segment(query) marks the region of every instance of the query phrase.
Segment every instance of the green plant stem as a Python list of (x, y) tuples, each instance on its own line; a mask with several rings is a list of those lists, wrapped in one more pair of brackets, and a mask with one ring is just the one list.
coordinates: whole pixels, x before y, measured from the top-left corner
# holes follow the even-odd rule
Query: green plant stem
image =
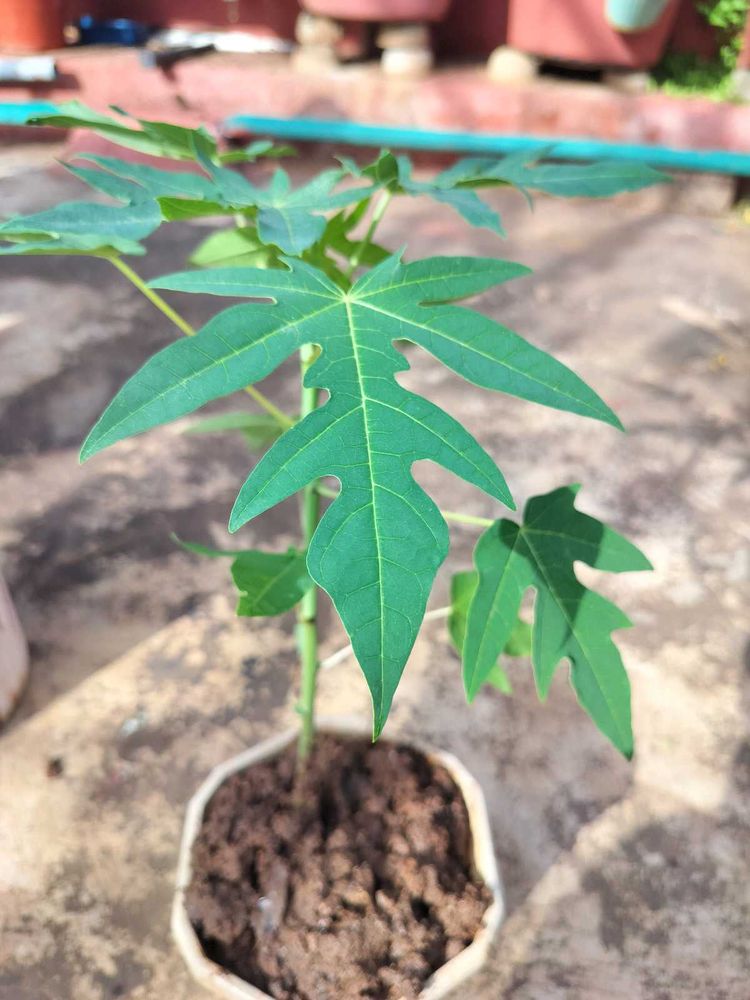
[(319, 496), (331, 499), (336, 499), (339, 495), (339, 491), (327, 487), (318, 481), (316, 488)]
[[(195, 328), (190, 324), (167, 303), (160, 295), (147, 285), (139, 275), (119, 257), (108, 257), (112, 264), (164, 315), (186, 336), (194, 336), (196, 332)], [(293, 426), (295, 421), (277, 407), (262, 393), (253, 386), (246, 386), (244, 391), (285, 430)]]
[[(461, 524), (488, 527), (494, 523), (493, 520), (463, 513), (441, 510), (440, 512), (446, 521)], [(339, 492), (322, 484), (318, 483), (316, 487), (319, 496), (334, 499), (338, 497)]]
[(449, 511), (441, 510), (441, 514), (446, 521), (459, 524), (472, 525), (484, 527), (488, 527), (495, 523), (492, 519), (485, 518), (472, 515)]
[[(303, 768), (313, 745), (315, 726), (314, 710), (318, 668), (317, 587), (313, 586), (305, 594), (298, 607), (297, 626), (297, 637), (301, 660), (301, 689), (298, 710), (301, 717), (301, 728), (298, 743), (298, 761)], [(304, 487), (301, 497), (301, 524), (305, 550), (309, 545), (318, 523), (320, 511), (320, 495), (317, 480)], [(302, 384), (300, 414), (301, 420), (317, 408), (319, 399), (319, 389), (304, 387), (304, 376), (318, 355), (314, 345), (306, 345), (301, 349), (300, 362)]]
[(374, 209), (369, 226), (364, 237), (358, 246), (354, 254), (350, 259), (350, 266), (347, 272), (347, 277), (351, 280), (357, 268), (360, 264), (363, 256), (366, 250), (371, 243), (374, 235), (379, 224), (393, 196), (389, 190), (384, 190), (379, 200)]

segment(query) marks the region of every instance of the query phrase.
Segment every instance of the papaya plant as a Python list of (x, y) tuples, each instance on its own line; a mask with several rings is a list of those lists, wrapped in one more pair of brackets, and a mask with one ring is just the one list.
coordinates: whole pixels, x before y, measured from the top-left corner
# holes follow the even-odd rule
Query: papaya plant
[[(80, 155), (66, 168), (110, 202), (72, 202), (0, 223), (3, 254), (84, 254), (110, 263), (185, 335), (151, 357), (116, 394), (82, 444), (82, 461), (110, 445), (196, 411), (213, 400), (244, 391), (258, 408), (203, 418), (189, 429), (194, 433), (238, 432), (252, 450), (264, 452), (240, 487), (228, 524), (232, 532), (295, 493), (300, 495), (301, 544), (285, 552), (252, 550), (216, 551), (188, 542), (185, 547), (204, 556), (229, 557), (242, 616), (274, 615), (296, 608), (300, 658), (300, 759), (305, 760), (313, 743), (318, 652), (317, 591), (325, 590), (338, 611), (372, 695), (374, 739), (380, 734), (425, 613), (433, 580), (449, 549), (448, 521), (481, 527), (473, 568), (453, 577), (449, 630), (463, 658), (463, 681), (470, 701), (485, 682), (509, 692), (510, 684), (499, 657), (530, 652), (538, 694), (546, 697), (555, 668), (567, 658), (577, 699), (605, 735), (627, 757), (633, 749), (628, 678), (611, 632), (631, 624), (619, 608), (578, 582), (574, 561), (614, 572), (649, 569), (648, 559), (621, 535), (574, 507), (578, 487), (564, 486), (529, 501), (521, 521), (440, 510), (411, 475), (414, 461), (431, 459), (513, 511), (515, 503), (501, 470), (465, 427), (428, 399), (402, 387), (395, 376), (409, 367), (404, 345), (420, 347), (472, 384), (620, 427), (619, 420), (597, 393), (562, 363), (488, 316), (459, 302), (529, 272), (519, 264), (489, 257), (436, 256), (416, 261), (375, 241), (378, 227), (393, 197), (427, 197), (454, 210), (469, 224), (503, 234), (500, 216), (479, 194), (485, 187), (506, 186), (564, 196), (604, 197), (666, 180), (646, 165), (602, 162), (576, 166), (542, 162), (550, 151), (463, 160), (427, 179), (416, 179), (409, 159), (384, 151), (363, 168), (347, 158), (299, 188), (280, 167), (263, 186), (232, 167), (288, 153), (266, 141), (224, 152), (206, 130), (130, 118), (118, 109), (106, 116), (73, 102), (29, 123), (88, 129), (120, 146), (161, 159), (159, 165), (100, 155)], [(146, 283), (126, 260), (145, 253), (144, 241), (163, 223), (224, 215), (230, 222), (191, 251), (190, 269)], [(286, 414), (255, 386), (294, 353), (300, 362), (299, 413)], [(239, 299), (196, 331), (162, 296), (162, 291)], [(528, 590), (536, 591), (533, 625), (518, 618), (522, 600)], [(162, 160), (182, 161), (168, 170)]]

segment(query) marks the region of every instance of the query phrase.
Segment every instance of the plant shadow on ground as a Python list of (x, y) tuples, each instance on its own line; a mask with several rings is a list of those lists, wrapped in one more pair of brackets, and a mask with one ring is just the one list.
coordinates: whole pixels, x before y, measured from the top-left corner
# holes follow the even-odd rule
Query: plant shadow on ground
[[(504, 940), (511, 945), (500, 976), (490, 966), (485, 979), (505, 997), (524, 1000), (558, 993), (591, 999), (603, 995), (604, 983), (611, 994), (637, 996), (647, 1000), (700, 1000), (708, 996), (722, 1000), (745, 1000), (750, 953), (745, 932), (750, 912), (746, 888), (750, 778), (750, 640), (746, 641), (744, 669), (740, 682), (744, 733), (727, 756), (723, 793), (712, 809), (684, 808), (679, 788), (673, 797), (660, 795), (658, 789), (636, 788), (629, 800), (616, 807), (575, 847), (508, 928)], [(483, 998), (484, 976), (476, 989)], [(492, 964), (504, 964), (499, 955)]]

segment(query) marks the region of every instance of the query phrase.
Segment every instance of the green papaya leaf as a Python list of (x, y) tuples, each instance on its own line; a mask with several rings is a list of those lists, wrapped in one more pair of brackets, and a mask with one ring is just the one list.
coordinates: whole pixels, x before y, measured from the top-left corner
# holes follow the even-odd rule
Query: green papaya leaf
[(173, 535), (173, 540), (185, 550), (209, 558), (232, 558), (231, 574), (239, 595), (236, 611), (237, 616), (258, 617), (274, 616), (291, 610), (313, 585), (306, 568), (304, 552), (291, 547), (286, 553), (270, 553), (257, 550), (230, 550), (218, 549), (192, 542), (186, 542)]
[(532, 652), (532, 626), (520, 617), (515, 624), (503, 651), (508, 656), (516, 658), (526, 657), (530, 657)]
[(74, 129), (85, 128), (121, 146), (140, 152), (160, 157), (183, 160), (195, 160), (196, 136), (213, 159), (219, 158), (216, 143), (204, 128), (194, 129), (163, 122), (132, 118), (120, 109), (112, 108), (117, 117), (101, 114), (76, 101), (62, 102), (55, 113), (35, 116), (28, 120), (29, 125)]
[(254, 451), (269, 446), (281, 435), (281, 427), (275, 418), (267, 414), (257, 414), (242, 412), (231, 412), (206, 417), (188, 427), (185, 433), (192, 434), (203, 434), (227, 432), (241, 432), (249, 448)]
[(487, 677), (486, 683), (494, 687), (502, 693), (509, 696), (512, 695), (512, 686), (508, 675), (498, 662), (491, 670)]
[(305, 553), (291, 548), (286, 554), (275, 554), (252, 550), (241, 553), (232, 563), (231, 571), (235, 585), (240, 593), (237, 609), (237, 615), (252, 617), (276, 615), (292, 609), (313, 585), (306, 568)]
[(285, 171), (277, 170), (267, 190), (261, 192), (250, 203), (258, 206), (258, 231), (263, 241), (277, 246), (287, 253), (300, 253), (319, 240), (324, 233), (327, 221), (322, 213), (353, 203), (369, 196), (370, 189), (355, 188), (334, 192), (334, 188), (341, 178), (341, 170), (325, 171), (309, 183), (297, 189), (292, 189), (289, 178)]
[(414, 196), (424, 195), (449, 206), (472, 226), (489, 229), (500, 235), (506, 235), (498, 213), (483, 201), (474, 191), (461, 187), (451, 179), (441, 173), (427, 181), (419, 181), (413, 178), (411, 161), (405, 155), (397, 158), (399, 173), (399, 186), (404, 193)]
[(472, 191), (462, 186), (464, 178), (460, 176), (456, 179), (447, 171), (438, 174), (429, 180), (418, 180), (413, 177), (411, 160), (405, 155), (397, 156), (383, 150), (374, 162), (362, 168), (348, 158), (340, 159), (344, 168), (355, 177), (367, 178), (375, 184), (396, 193), (401, 193), (413, 196), (427, 196), (452, 208), (471, 225), (489, 229), (501, 235), (505, 234), (498, 214)]
[(217, 217), (235, 214), (235, 210), (228, 206), (218, 201), (169, 197), (158, 197), (157, 202), (160, 208), (162, 216), (165, 221), (189, 221), (196, 218), (209, 217)]
[(492, 460), (464, 428), (435, 405), (401, 387), (394, 376), (409, 366), (392, 342), (407, 339), (423, 346), (472, 382), (616, 424), (616, 418), (599, 397), (565, 366), (480, 313), (446, 304), (526, 273), (520, 265), (483, 258), (435, 258), (408, 264), (392, 256), (345, 290), (300, 260), (287, 260), (288, 271), (235, 268), (188, 272), (153, 281), (154, 287), (269, 300), (230, 307), (210, 321), (195, 337), (176, 342), (157, 354), (122, 388), (92, 430), (82, 449), (82, 459), (119, 440), (166, 422), (264, 377), (303, 344), (319, 344), (322, 353), (306, 374), (305, 384), (329, 390), (330, 399), (284, 434), (260, 460), (238, 495), (229, 523), (232, 531), (321, 476), (334, 475), (342, 483), (341, 495), (326, 509), (306, 557), (311, 577), (330, 594), (348, 632), (373, 696), (375, 735), (383, 728), (398, 681), (419, 629), (434, 576), (448, 549), (448, 531), (440, 512), (410, 475), (412, 463), (430, 458), (511, 507), (513, 498)]
[(634, 545), (599, 521), (576, 510), (574, 503), (579, 486), (568, 486), (528, 501), (522, 525), (505, 519), (495, 522), (480, 538), (474, 554), (479, 580), (470, 605), (463, 648), (465, 690), (470, 701), (491, 672), (514, 627), (523, 595), (530, 586), (537, 590), (532, 635), (532, 658), (538, 694), (546, 699), (555, 667), (565, 657), (571, 663), (571, 681), (580, 703), (601, 730), (628, 759), (633, 751), (628, 678), (610, 632), (631, 625), (628, 619), (616, 606), (579, 582), (572, 566), (577, 559), (593, 567), (614, 572), (646, 570), (652, 567), (646, 558)]
[(67, 202), (45, 211), (12, 218), (0, 224), (0, 241), (10, 242), (13, 246), (0, 248), (0, 253), (9, 254), (40, 253), (86, 253), (104, 255), (111, 253), (137, 254), (145, 252), (138, 242), (157, 229), (162, 219), (158, 207), (152, 199), (125, 206), (116, 206), (84, 202)]
[[(451, 610), (448, 620), (449, 635), (457, 651), (461, 656), (465, 639), (468, 615), (472, 599), (476, 591), (479, 577), (476, 571), (467, 571), (454, 574), (451, 583)], [(515, 657), (528, 657), (531, 652), (531, 626), (522, 619), (518, 618), (502, 651), (505, 655)], [(486, 682), (492, 685), (505, 694), (512, 694), (510, 679), (498, 661), (487, 675)]]
[(75, 166), (68, 163), (62, 164), (68, 172), (72, 174), (95, 190), (99, 191), (116, 200), (128, 205), (151, 199), (151, 195), (140, 186), (132, 181), (118, 177), (104, 171), (83, 166)]
[(369, 204), (369, 199), (365, 199), (356, 207), (355, 211), (348, 214), (342, 211), (338, 213), (328, 220), (321, 242), (324, 247), (329, 248), (343, 257), (348, 261), (357, 253), (359, 257), (359, 263), (367, 267), (373, 267), (385, 260), (390, 255), (390, 251), (371, 240), (367, 241), (363, 250), (360, 240), (350, 238), (350, 234), (362, 218)]
[(257, 140), (242, 148), (219, 154), (219, 162), (223, 165), (237, 163), (251, 163), (261, 158), (272, 158), (276, 159), (286, 157), (295, 156), (296, 152), (294, 148), (288, 145), (277, 145), (269, 140)]
[(113, 157), (90, 154), (78, 154), (77, 159), (92, 163), (99, 167), (99, 171), (89, 171), (86, 178), (89, 183), (102, 183), (102, 178), (112, 177), (132, 183), (142, 190), (145, 195), (153, 198), (164, 197), (210, 200), (215, 191), (214, 186), (209, 178), (202, 174), (181, 169), (164, 169), (145, 164), (128, 161)]
[(277, 267), (282, 266), (278, 249), (262, 242), (253, 226), (249, 225), (237, 228), (222, 230), (211, 234), (194, 250), (190, 257), (190, 262), (199, 268), (246, 266), (258, 268)]
[(138, 119), (139, 128), (132, 127), (124, 121), (101, 115), (74, 102), (61, 107), (60, 114), (32, 119), (34, 124), (53, 124), (64, 127), (86, 127), (129, 148), (175, 159), (189, 159), (198, 163), (206, 173), (169, 170), (107, 156), (83, 153), (78, 158), (98, 167), (68, 165), (69, 170), (92, 187), (132, 206), (151, 198), (157, 200), (166, 221), (185, 220), (208, 215), (243, 214), (256, 219), (257, 231), (263, 243), (295, 255), (301, 254), (322, 238), (326, 228), (326, 213), (367, 199), (374, 190), (373, 186), (335, 190), (346, 171), (338, 169), (326, 170), (304, 185), (293, 189), (287, 171), (277, 170), (266, 187), (259, 187), (221, 163), (248, 161), (273, 149), (264, 143), (249, 147), (239, 156), (219, 156), (215, 140), (202, 129), (191, 129)]
[(361, 168), (352, 158), (344, 156), (338, 157), (343, 169), (352, 176), (358, 178), (367, 178), (380, 187), (386, 187), (395, 191), (399, 182), (399, 163), (397, 157), (388, 150), (381, 150), (375, 160)]
[(469, 158), (462, 160), (437, 178), (449, 176), (453, 183), (485, 186), (489, 183), (507, 183), (524, 190), (536, 190), (561, 197), (585, 197), (602, 198), (625, 192), (632, 192), (657, 183), (669, 182), (672, 178), (644, 163), (616, 161), (601, 161), (589, 163), (538, 163), (539, 159), (547, 155), (554, 155), (554, 147), (518, 154), (498, 160), (489, 158)]
[(373, 162), (362, 168), (350, 159), (341, 157), (342, 166), (353, 176), (368, 179), (378, 186), (389, 190), (414, 196), (423, 195), (450, 206), (472, 225), (489, 229), (504, 235), (499, 215), (470, 189), (500, 185), (512, 185), (528, 196), (531, 189), (563, 197), (606, 197), (626, 191), (635, 191), (654, 184), (669, 181), (668, 175), (639, 162), (603, 161), (588, 163), (540, 164), (538, 160), (554, 154), (554, 144), (534, 150), (525, 150), (503, 157), (473, 157), (465, 158), (426, 181), (414, 180), (410, 158), (382, 151)]
[(465, 571), (454, 574), (451, 579), (451, 608), (448, 620), (448, 633), (456, 650), (461, 656), (465, 638), (468, 613), (472, 598), (476, 590), (479, 575), (474, 571)]

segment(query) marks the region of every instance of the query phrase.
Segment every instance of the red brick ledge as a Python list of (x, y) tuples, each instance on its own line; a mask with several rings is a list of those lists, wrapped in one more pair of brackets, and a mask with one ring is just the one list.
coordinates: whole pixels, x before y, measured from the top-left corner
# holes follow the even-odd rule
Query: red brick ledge
[(53, 86), (2, 87), (0, 101), (78, 99), (100, 110), (116, 103), (138, 116), (219, 127), (224, 118), (241, 113), (274, 117), (312, 117), (419, 128), (599, 139), (614, 142), (663, 145), (681, 149), (718, 149), (750, 153), (750, 106), (715, 102), (700, 98), (674, 98), (658, 93), (639, 95), (620, 93), (600, 85), (543, 78), (532, 83), (512, 86), (491, 81), (480, 66), (440, 68), (421, 80), (401, 80), (384, 77), (376, 64), (342, 66), (313, 75), (296, 71), (286, 56), (251, 57), (213, 54), (179, 63), (167, 72), (142, 66), (135, 50), (89, 49), (62, 51), (57, 58), (60, 80)]

